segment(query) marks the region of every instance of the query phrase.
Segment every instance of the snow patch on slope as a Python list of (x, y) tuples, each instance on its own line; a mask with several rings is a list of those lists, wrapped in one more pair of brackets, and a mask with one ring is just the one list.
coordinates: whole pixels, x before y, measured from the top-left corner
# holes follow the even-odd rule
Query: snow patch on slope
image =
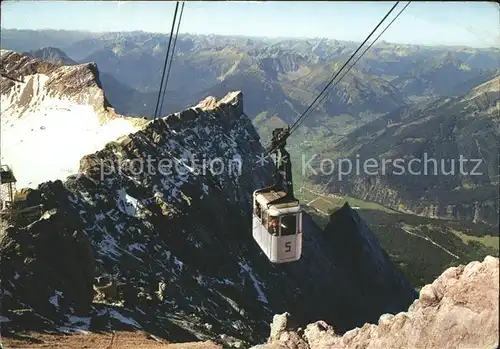
[(0, 56), (1, 56), (8, 53), (13, 52), (12, 50), (6, 49), (1, 49), (0, 52)]
[(44, 74), (36, 74), (24, 77), (23, 82), (17, 81), (14, 82), (14, 86), (10, 89), (9, 93), (2, 94), (0, 99), (2, 110), (2, 112), (9, 112), (9, 115), (15, 118), (19, 117), (24, 113), (26, 109), (32, 112), (36, 110), (38, 106), (42, 103), (47, 96), (45, 86), (50, 77)]
[(267, 304), (268, 302), (267, 298), (261, 287), (262, 283), (257, 279), (253, 272), (252, 267), (245, 263), (246, 264), (244, 264), (240, 262), (239, 264), (242, 269), (246, 272), (247, 272), (253, 283), (258, 295), (258, 300), (262, 302)]
[(124, 213), (132, 217), (139, 217), (139, 203), (137, 199), (127, 194), (124, 188), (122, 188), (118, 191), (119, 199), (118, 204), (118, 208)]
[(68, 176), (78, 172), (80, 159), (85, 155), (92, 153), (103, 148), (108, 142), (113, 141), (122, 135), (132, 133), (139, 129), (126, 119), (117, 118), (101, 125), (100, 117), (91, 105), (82, 105), (70, 100), (64, 100), (47, 96), (44, 86), (49, 77), (42, 74), (37, 74), (26, 78), (24, 83), (17, 82), (11, 89), (9, 93), (1, 95), (1, 163), (12, 167), (16, 176), (18, 188), (29, 187), (35, 187), (42, 182), (59, 179), (63, 180)]
[(58, 308), (59, 306), (59, 297), (62, 296), (62, 292), (58, 291), (55, 291), (55, 295), (50, 298), (49, 301), (50, 303), (54, 305), (54, 307)]
[(130, 317), (126, 317), (122, 315), (122, 314), (115, 310), (111, 310), (109, 313), (110, 317), (111, 317), (121, 322), (122, 323), (127, 324), (140, 329), (142, 326), (138, 324), (135, 320)]

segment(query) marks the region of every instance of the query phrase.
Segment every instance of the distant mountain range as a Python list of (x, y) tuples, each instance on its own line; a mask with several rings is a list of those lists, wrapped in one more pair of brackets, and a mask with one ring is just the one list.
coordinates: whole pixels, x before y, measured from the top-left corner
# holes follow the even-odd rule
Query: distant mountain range
[[(163, 112), (168, 113), (195, 102), (209, 95), (221, 97), (229, 90), (244, 90), (248, 116), (260, 120), (274, 118), (288, 123), (302, 113), (334, 73), (357, 47), (358, 43), (322, 39), (292, 40), (256, 39), (210, 35), (182, 35), (178, 39)], [(325, 116), (350, 115), (351, 124), (359, 125), (373, 116), (389, 112), (406, 103), (408, 98), (453, 95), (457, 86), (499, 68), (500, 49), (485, 49), (429, 47), (390, 44), (383, 42), (374, 47), (323, 101), (309, 118), (320, 124)], [(167, 35), (138, 32), (114, 33), (88, 33), (65, 31), (32, 31), (3, 29), (2, 34), (2, 48), (25, 51), (30, 51), (49, 46), (56, 47), (76, 62), (96, 62), (102, 75), (102, 81), (111, 102), (120, 113), (151, 117), (154, 113), (168, 39)]]
[[(424, 215), (498, 223), (493, 216), (497, 206), (493, 194), (497, 183), (494, 139), (497, 125), (494, 117), (496, 92), (481, 93), (483, 97), (493, 98), (487, 106), (480, 105), (481, 119), (473, 119), (470, 105), (479, 101), (478, 97), (465, 97), (476, 87), (488, 81), (493, 87), (500, 72), (500, 48), (480, 49), (464, 47), (429, 47), (381, 42), (372, 48), (311, 112), (289, 141), (293, 156), (300, 159), (300, 154), (321, 153), (336, 156), (362, 151), (361, 156), (393, 156), (420, 157), (424, 154), (453, 157), (464, 154), (483, 158), (482, 168), (488, 174), (472, 178), (439, 177), (411, 178), (407, 176), (378, 177), (372, 185), (357, 177), (335, 184), (330, 190), (340, 190), (356, 197), (372, 200), (399, 209)], [(308, 106), (349, 56), (357, 47), (357, 43), (323, 39), (293, 40), (262, 39), (208, 35), (179, 35), (162, 115), (187, 107), (211, 95), (221, 98), (229, 91), (241, 90), (245, 97), (244, 112), (251, 118), (265, 143), (273, 128), (292, 123)], [(40, 31), (2, 30), (2, 47), (26, 51), (40, 59), (60, 61), (65, 64), (95, 62), (99, 68), (99, 78), (109, 102), (120, 114), (152, 117), (155, 110), (168, 36), (142, 32), (112, 33), (89, 33), (62, 31)], [(451, 133), (442, 133), (442, 127), (451, 127)], [(402, 116), (402, 111), (412, 109), (410, 116)], [(315, 178), (314, 182), (324, 183), (324, 179)]]

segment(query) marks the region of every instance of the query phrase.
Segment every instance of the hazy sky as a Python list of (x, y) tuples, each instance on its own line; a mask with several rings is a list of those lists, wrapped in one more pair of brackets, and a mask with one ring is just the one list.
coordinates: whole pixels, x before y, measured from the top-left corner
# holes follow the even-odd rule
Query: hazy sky
[[(323, 37), (345, 40), (362, 41), (395, 2), (329, 2), (303, 1), (299, 2), (277, 1), (264, 2), (186, 1), (180, 33), (208, 33), (232, 35), (295, 37)], [(2, 28), (33, 29), (57, 29), (103, 31), (126, 31), (169, 32), (176, 2), (170, 1), (141, 2), (131, 1), (22, 1), (2, 1)], [(499, 7), (495, 2), (413, 2), (380, 39), (390, 42), (424, 44), (468, 45), (477, 47), (500, 46), (500, 18)], [(406, 3), (402, 1), (393, 13), (394, 16)]]

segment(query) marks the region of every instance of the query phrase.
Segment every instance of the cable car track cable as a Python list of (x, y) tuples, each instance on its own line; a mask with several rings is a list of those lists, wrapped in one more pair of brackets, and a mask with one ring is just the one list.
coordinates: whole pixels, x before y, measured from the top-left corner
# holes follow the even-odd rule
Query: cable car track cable
[[(399, 1), (397, 1), (367, 37), (362, 43), (344, 64), (339, 70), (338, 72), (334, 74), (330, 81), (323, 89), (313, 101), (292, 125), (289, 129), (290, 130), (288, 136), (286, 137), (287, 139), (296, 128), (295, 127), (306, 115), (313, 106), (325, 92), (340, 74), (347, 65), (354, 57), (358, 52), (366, 43), (375, 32), (395, 9), (399, 3)], [(277, 149), (279, 145), (285, 141), (281, 141), (272, 149), (271, 149), (265, 153), (269, 154), (273, 152), (273, 151)], [(340, 81), (338, 79), (337, 83)]]
[(182, 18), (185, 2), (182, 2), (182, 4), (178, 22), (172, 50), (170, 57), (170, 61), (168, 67), (163, 94), (162, 97), (160, 104), (158, 115), (161, 115), (162, 108), (163, 106), (167, 88), (170, 73), (174, 56), (176, 44), (178, 37), (179, 30), (182, 19)]
[(166, 71), (169, 54), (172, 39), (174, 31), (177, 14), (179, 5), (179, 1), (177, 1), (176, 4), (174, 15), (172, 22), (172, 25), (166, 54), (162, 75), (162, 77), (160, 85), (160, 89), (158, 95), (158, 97), (153, 120), (155, 120), (158, 115), (158, 111), (159, 105), (161, 98), (162, 89)]
[[(382, 31), (373, 41), (362, 53), (339, 79), (337, 83), (341, 81), (349, 72), (356, 64), (368, 51), (377, 41), (393, 23), (402, 13), (406, 8), (410, 5), (411, 1), (408, 1), (408, 2), (391, 21)], [(324, 94), (321, 98), (318, 103), (320, 104), (328, 95), (329, 91), (328, 92)], [(297, 129), (300, 124), (300, 122), (295, 124), (295, 129)], [(329, 90), (333, 89), (336, 85), (335, 83), (334, 85), (329, 88)], [(294, 131), (290, 130), (290, 134)]]
[[(335, 79), (336, 79), (358, 52), (366, 43), (370, 38), (397, 6), (400, 2), (398, 0), (382, 19), (367, 37), (350, 57), (333, 77), (330, 81), (323, 89), (308, 107), (295, 122), (290, 128), (290, 131), (299, 123), (302, 118), (304, 118), (314, 105), (319, 99), (326, 91), (331, 85)], [(340, 81), (338, 79), (337, 83)]]

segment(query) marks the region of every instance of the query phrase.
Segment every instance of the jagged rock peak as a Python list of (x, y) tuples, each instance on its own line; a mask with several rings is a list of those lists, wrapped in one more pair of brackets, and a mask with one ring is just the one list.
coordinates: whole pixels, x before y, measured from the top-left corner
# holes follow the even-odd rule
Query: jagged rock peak
[(293, 348), (314, 349), (327, 348), (342, 349), (361, 348), (372, 349), (385, 348), (390, 349), (459, 348), (497, 348), (499, 344), (499, 257), (486, 256), (482, 262), (477, 261), (447, 269), (431, 284), (424, 286), (420, 292), (420, 296), (409, 308), (407, 312), (401, 312), (395, 315), (385, 314), (379, 318), (378, 325), (368, 324), (345, 333), (342, 337), (335, 335), (332, 327), (322, 321), (309, 324), (305, 330), (301, 329), (292, 330), (287, 323), (288, 314), (278, 315), (274, 317), (268, 344), (252, 347), (262, 349), (282, 349)]
[(148, 122), (135, 122), (140, 127), (138, 131), (121, 137), (114, 142), (108, 143), (103, 151), (82, 158), (79, 173), (86, 173), (95, 163), (95, 156), (108, 157), (107, 150), (117, 146), (121, 149), (127, 149), (132, 152), (137, 152), (146, 147), (154, 147), (166, 141), (170, 143), (179, 141), (179, 146), (189, 148), (189, 152), (194, 151), (196, 147), (185, 146), (179, 138), (178, 132), (185, 133), (196, 132), (195, 142), (206, 142), (212, 137), (218, 138), (224, 136), (221, 140), (224, 147), (228, 139), (236, 152), (235, 156), (239, 158), (244, 154), (239, 154), (243, 148), (249, 148), (251, 152), (262, 151), (259, 141), (260, 137), (243, 111), (243, 95), (240, 90), (229, 93), (218, 101), (215, 97), (209, 96), (195, 106), (186, 109)]
[[(24, 110), (27, 104), (31, 102), (35, 93), (31, 93), (32, 98), (26, 98), (28, 91), (36, 86), (39, 94), (43, 94), (51, 97), (68, 99), (80, 104), (91, 104), (97, 112), (106, 112), (111, 106), (105, 96), (99, 77), (99, 72), (96, 64), (92, 62), (68, 66), (49, 62), (34, 57), (29, 54), (3, 50), (0, 60), (2, 82), (1, 91), (2, 97), (9, 96), (17, 109)], [(26, 92), (20, 96), (15, 96), (15, 86), (20, 86)]]
[[(165, 117), (157, 119), (166, 121), (169, 126), (179, 126), (188, 121), (194, 120), (205, 115), (209, 115), (214, 116), (213, 122), (218, 123), (223, 122), (227, 122), (231, 123), (242, 118), (245, 119), (246, 126), (250, 126), (248, 118), (244, 115), (243, 106), (243, 95), (241, 91), (228, 92), (224, 97), (219, 100), (212, 96), (207, 97), (196, 105), (180, 112), (168, 115)], [(253, 127), (248, 127), (248, 129), (254, 136), (258, 137)]]
[(67, 56), (65, 52), (58, 48), (48, 46), (37, 50), (33, 50), (25, 53), (35, 58), (55, 64), (62, 65), (75, 65), (79, 63)]
[[(98, 164), (104, 161), (114, 161), (114, 165), (119, 165), (118, 154), (124, 158), (134, 154), (156, 154), (174, 159), (183, 154), (189, 154), (189, 158), (210, 155), (212, 159), (224, 159), (224, 161), (240, 160), (245, 164), (253, 160), (255, 154), (263, 151), (258, 135), (251, 122), (243, 112), (243, 94), (239, 91), (229, 93), (218, 101), (213, 97), (208, 97), (193, 107), (148, 122), (137, 131), (121, 137), (114, 142), (110, 142), (102, 150), (81, 159), (79, 172), (97, 180), (101, 170)], [(260, 170), (266, 171), (270, 169), (267, 167)], [(231, 152), (231, 159), (227, 158)]]
[(233, 92), (229, 92), (228, 94), (218, 101), (217, 101), (216, 97), (210, 96), (206, 98), (198, 104), (195, 108), (200, 108), (204, 110), (213, 110), (217, 108), (221, 107), (225, 105), (230, 105), (237, 108), (243, 113), (243, 95), (241, 91), (235, 91)]
[[(387, 254), (380, 245), (375, 234), (370, 229), (360, 216), (356, 210), (352, 209), (347, 201), (343, 206), (336, 211), (330, 216), (330, 220), (324, 229), (326, 239), (331, 247), (335, 259), (338, 264), (354, 270), (361, 275), (371, 275), (360, 284), (370, 290), (375, 287), (384, 289), (383, 293), (388, 299), (393, 297), (395, 308), (390, 310), (396, 312), (405, 304), (410, 304), (417, 295), (415, 292), (406, 293), (400, 291), (412, 289), (412, 286), (399, 270), (394, 265)], [(382, 311), (382, 309), (378, 309), (375, 313)], [(378, 308), (374, 304), (373, 308)]]

